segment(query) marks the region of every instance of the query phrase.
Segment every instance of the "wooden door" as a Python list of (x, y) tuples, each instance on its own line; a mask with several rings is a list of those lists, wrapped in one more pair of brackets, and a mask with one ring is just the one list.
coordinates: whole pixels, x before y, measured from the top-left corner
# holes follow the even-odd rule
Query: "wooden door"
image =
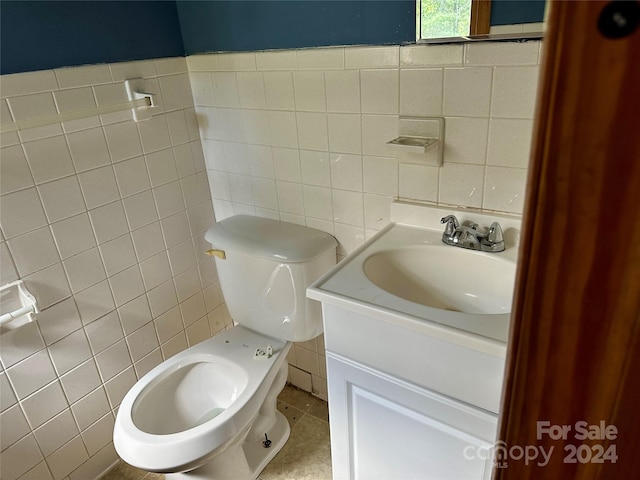
[[(553, 1), (544, 46), (544, 57), (521, 246), (520, 263), (515, 296), (499, 437), (505, 443), (506, 463), (493, 470), (495, 480), (638, 478), (640, 467), (640, 28), (632, 29), (638, 14), (638, 2)], [(546, 465), (541, 457), (531, 460), (517, 459), (528, 447), (554, 449)], [(583, 438), (582, 430), (603, 425), (610, 428), (605, 438)], [(600, 32), (599, 21), (609, 35), (622, 34), (625, 28), (631, 32), (619, 38), (609, 38)], [(600, 449), (617, 457), (601, 458)]]

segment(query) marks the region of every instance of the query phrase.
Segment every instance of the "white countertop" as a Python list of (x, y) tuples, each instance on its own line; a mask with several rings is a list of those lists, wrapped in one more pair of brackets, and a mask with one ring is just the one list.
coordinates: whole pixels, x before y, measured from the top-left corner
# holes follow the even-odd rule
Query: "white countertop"
[(435, 207), (395, 202), (392, 206), (392, 217), (394, 221), (342, 261), (333, 269), (308, 288), (307, 293), (308, 297), (411, 330), (493, 355), (505, 356), (510, 314), (469, 314), (438, 309), (404, 299), (390, 293), (374, 284), (364, 272), (364, 261), (375, 253), (403, 246), (429, 245), (435, 248), (458, 248), (443, 244), (441, 240), (443, 227), (440, 223), (441, 218), (450, 214), (456, 215), (462, 224), (472, 221), (486, 228), (492, 221), (499, 221), (503, 229), (506, 249), (499, 253), (472, 252), (476, 255), (489, 255), (502, 261), (515, 264), (517, 256), (520, 221), (518, 217), (466, 210), (451, 210)]

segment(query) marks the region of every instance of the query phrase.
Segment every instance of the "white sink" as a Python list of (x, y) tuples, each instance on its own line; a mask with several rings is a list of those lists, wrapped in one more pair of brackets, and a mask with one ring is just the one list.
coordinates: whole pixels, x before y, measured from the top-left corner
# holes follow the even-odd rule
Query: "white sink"
[[(504, 350), (508, 336), (510, 315), (516, 268), (517, 240), (520, 225), (519, 218), (486, 214), (482, 212), (449, 211), (438, 208), (420, 208), (415, 216), (425, 221), (424, 225), (391, 223), (337, 265), (333, 270), (313, 284), (306, 292), (310, 298), (340, 306), (401, 326), (419, 331), (437, 332), (449, 339), (457, 337), (467, 345), (484, 339)], [(443, 227), (440, 223), (441, 217), (454, 212), (461, 222), (477, 221), (483, 227), (497, 220), (504, 231), (505, 251), (497, 253), (481, 252), (444, 244), (442, 240)]]
[(427, 306), (443, 310), (473, 314), (501, 314), (510, 313), (515, 274), (515, 264), (501, 258), (492, 253), (484, 253), (441, 244), (424, 246), (405, 246), (375, 253), (366, 258), (363, 264), (365, 274), (375, 285), (398, 297)]

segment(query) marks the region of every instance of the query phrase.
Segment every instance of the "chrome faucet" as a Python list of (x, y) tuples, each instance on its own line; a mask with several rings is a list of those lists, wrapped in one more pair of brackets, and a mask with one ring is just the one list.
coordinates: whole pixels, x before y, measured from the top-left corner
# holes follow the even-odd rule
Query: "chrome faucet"
[(505, 246), (502, 229), (498, 222), (493, 222), (486, 233), (482, 233), (477, 230), (478, 224), (473, 223), (468, 226), (460, 225), (458, 219), (453, 215), (449, 215), (441, 219), (441, 223), (445, 224), (445, 229), (442, 235), (442, 239), (443, 243), (463, 248), (488, 252), (500, 252), (505, 250)]

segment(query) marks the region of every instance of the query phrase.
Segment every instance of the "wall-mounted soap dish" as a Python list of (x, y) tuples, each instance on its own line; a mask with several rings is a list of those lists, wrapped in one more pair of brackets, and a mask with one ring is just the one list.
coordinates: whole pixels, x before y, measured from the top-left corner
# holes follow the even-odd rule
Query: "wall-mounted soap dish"
[(432, 166), (442, 166), (444, 134), (444, 118), (440, 117), (399, 117), (398, 130), (399, 136), (392, 140), (386, 142), (387, 147), (395, 152), (400, 162), (405, 163), (413, 163)]
[(397, 138), (386, 142), (388, 146), (399, 149), (399, 151), (411, 152), (420, 154), (421, 153), (426, 153), (427, 149), (433, 146), (439, 142), (439, 139), (425, 137), (403, 136)]

